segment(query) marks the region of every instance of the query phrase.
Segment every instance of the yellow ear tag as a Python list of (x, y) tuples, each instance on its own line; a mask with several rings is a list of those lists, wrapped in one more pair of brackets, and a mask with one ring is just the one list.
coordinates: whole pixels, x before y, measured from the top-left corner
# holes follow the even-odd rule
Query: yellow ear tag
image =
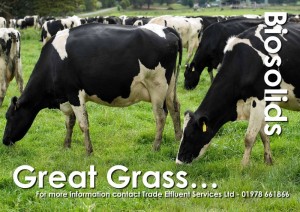
[(207, 131), (207, 127), (203, 121), (203, 129), (202, 127), (203, 132), (206, 132)]

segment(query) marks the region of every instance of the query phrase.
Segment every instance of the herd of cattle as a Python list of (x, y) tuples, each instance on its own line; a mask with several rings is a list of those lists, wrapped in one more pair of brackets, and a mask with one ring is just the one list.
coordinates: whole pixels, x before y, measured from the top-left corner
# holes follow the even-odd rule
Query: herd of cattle
[[(62, 19), (30, 17), (18, 20), (6, 20), (0, 17), (0, 65), (0, 106), (1, 106), (10, 81), (15, 77), (21, 93), (20, 99), (14, 96), (6, 114), (7, 121), (3, 139), (4, 145), (11, 145), (25, 136), (39, 111), (45, 108), (58, 108), (65, 114), (67, 131), (64, 143), (65, 147), (71, 146), (73, 128), (77, 118), (83, 134), (87, 153), (89, 154), (93, 151), (89, 133), (89, 124), (85, 103), (91, 101), (108, 106), (123, 107), (142, 101), (151, 102), (156, 122), (156, 132), (153, 148), (159, 150), (166, 118), (169, 111), (172, 118), (176, 139), (181, 141), (176, 161), (178, 163), (189, 163), (204, 154), (214, 136), (226, 122), (238, 120), (250, 120), (245, 138), (245, 150), (243, 160), (244, 165), (248, 165), (252, 147), (259, 132), (264, 145), (265, 163), (272, 164), (269, 138), (264, 132), (264, 108), (267, 104), (264, 99), (264, 90), (270, 88), (263, 82), (267, 68), (264, 64), (264, 57), (270, 54), (264, 49), (264, 41), (268, 35), (264, 33), (265, 26), (263, 16), (250, 16), (212, 17), (208, 16), (188, 17), (166, 15), (158, 17), (97, 17), (82, 19), (74, 16)], [(289, 20), (284, 27), (290, 32), (285, 35), (275, 35), (282, 43), (282, 49), (278, 54), (283, 61), (280, 67), (282, 82), (278, 88), (289, 89), (289, 100), (279, 106), (293, 110), (300, 110), (300, 72), (296, 70), (300, 65), (300, 61), (297, 57), (300, 52), (300, 27), (295, 16), (289, 16)], [(211, 86), (201, 104), (194, 113), (190, 111), (185, 112), (183, 130), (181, 129), (179, 104), (177, 96), (177, 81), (182, 59), (182, 48), (187, 48), (187, 58), (184, 75), (184, 86), (187, 90), (194, 89), (199, 82), (201, 73), (206, 67), (211, 76)], [(41, 28), (42, 51), (24, 91), (23, 86), (20, 44), (20, 34), (16, 27), (22, 29), (28, 26)], [(212, 69), (217, 69), (218, 73), (213, 80)]]

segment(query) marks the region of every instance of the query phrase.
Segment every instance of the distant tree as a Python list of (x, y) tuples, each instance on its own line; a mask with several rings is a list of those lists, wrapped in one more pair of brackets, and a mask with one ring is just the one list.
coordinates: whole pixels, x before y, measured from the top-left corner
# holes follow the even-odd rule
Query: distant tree
[(150, 9), (150, 5), (153, 3), (152, 0), (146, 0), (147, 8)]
[(134, 8), (143, 8), (141, 7), (145, 4), (145, 0), (131, 0), (131, 4), (132, 4)]
[(120, 3), (120, 7), (121, 5), (122, 9), (128, 9), (126, 8), (130, 6), (130, 1), (128, 0), (122, 0)]
[(54, 0), (1, 0), (0, 3), (0, 13), (4, 13), (8, 16), (12, 16), (20, 18), (25, 16), (28, 15), (37, 15), (35, 14), (42, 16), (50, 15), (63, 16), (70, 14), (74, 14), (76, 12), (80, 11), (80, 6), (85, 4), (84, 0), (58, 0), (60, 1)]
[(93, 11), (97, 9), (99, 1), (97, 0), (83, 0), (85, 1), (85, 5), (86, 11)]
[(114, 7), (115, 5), (115, 0), (101, 0), (102, 6), (104, 8)]
[(16, 1), (8, 0), (2, 0), (0, 3), (0, 16), (6, 18), (10, 18), (12, 16), (11, 12), (12, 8), (12, 4)]
[(192, 0), (182, 0), (182, 5), (186, 6), (190, 6), (188, 7), (192, 8), (194, 4), (194, 1)]

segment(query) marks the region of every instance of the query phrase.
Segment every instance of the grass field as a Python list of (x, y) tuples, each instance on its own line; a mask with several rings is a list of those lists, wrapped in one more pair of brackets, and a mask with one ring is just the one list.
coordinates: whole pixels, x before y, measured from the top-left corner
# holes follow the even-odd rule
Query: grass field
[[(242, 168), (240, 164), (244, 149), (243, 139), (247, 126), (247, 122), (240, 122), (228, 123), (219, 131), (207, 153), (201, 160), (193, 162), (191, 166), (179, 166), (174, 163), (179, 144), (175, 139), (171, 120), (169, 116), (165, 128), (161, 149), (158, 153), (151, 150), (155, 132), (155, 123), (150, 103), (141, 103), (125, 108), (111, 108), (92, 103), (88, 103), (91, 139), (94, 147), (94, 152), (90, 157), (86, 156), (83, 141), (83, 136), (77, 124), (74, 129), (72, 149), (63, 149), (63, 141), (65, 134), (64, 117), (60, 111), (46, 109), (40, 112), (26, 136), (14, 146), (10, 148), (0, 144), (0, 211), (65, 211), (69, 210), (80, 211), (224, 211), (300, 211), (300, 152), (299, 113), (284, 110), (283, 114), (289, 118), (289, 122), (282, 124), (283, 132), (281, 136), (271, 136), (271, 143), (274, 165), (269, 167), (263, 163), (263, 149), (262, 142), (258, 139), (252, 153), (250, 167)], [(38, 171), (61, 171), (67, 175), (74, 171), (88, 171), (90, 166), (94, 164), (98, 175), (95, 183), (97, 188), (75, 189), (67, 184), (63, 189), (57, 189), (51, 188), (48, 181), (49, 177), (45, 177), (44, 188), (38, 188), (38, 184), (29, 189), (22, 189), (16, 186), (12, 177), (13, 171), (18, 167), (26, 164), (32, 166), (36, 170), (35, 174), (29, 174), (36, 176)], [(125, 166), (130, 170), (126, 173), (118, 171), (114, 179), (118, 176), (131, 176), (132, 171), (158, 171), (162, 173), (166, 171), (178, 172), (183, 171), (188, 173), (186, 178), (189, 183), (186, 189), (172, 188), (148, 189), (142, 183), (140, 178), (137, 190), (132, 188), (132, 182), (125, 189), (114, 189), (107, 181), (106, 176), (109, 169), (117, 164)], [(234, 198), (115, 198), (52, 198), (48, 197), (42, 198), (36, 193), (66, 193), (71, 191), (88, 192), (107, 192), (111, 194), (115, 192), (166, 192), (164, 191), (215, 193), (234, 192), (241, 195)], [(24, 79), (26, 84), (40, 53), (41, 47), (39, 40), (39, 32), (32, 29), (22, 30), (22, 56)], [(183, 74), (184, 68), (182, 67), (178, 84), (178, 94), (181, 105), (181, 113), (188, 109), (195, 110), (199, 105), (210, 85), (209, 75), (204, 71), (200, 84), (195, 91), (187, 91), (183, 89)], [(15, 80), (10, 85), (3, 105), (0, 109), (0, 134), (2, 135), (6, 123), (5, 114), (10, 102), (11, 97), (20, 95), (17, 90)], [(264, 197), (258, 198), (243, 198), (242, 193), (248, 191), (261, 191)], [(284, 192), (289, 192), (289, 198), (265, 197), (270, 192)], [(257, 13), (257, 11), (243, 10), (244, 14)], [(208, 189), (201, 188), (201, 183), (207, 183)], [(215, 183), (219, 186), (214, 190), (211, 183)], [(194, 189), (190, 186), (195, 182), (198, 187)], [(130, 15), (143, 13), (128, 11)], [(25, 177), (26, 172), (21, 174), (20, 179)]]

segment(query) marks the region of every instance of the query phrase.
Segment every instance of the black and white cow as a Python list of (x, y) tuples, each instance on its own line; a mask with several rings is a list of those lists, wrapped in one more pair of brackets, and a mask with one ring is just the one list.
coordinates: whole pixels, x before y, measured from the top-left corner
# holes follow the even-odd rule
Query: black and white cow
[(150, 20), (154, 17), (138, 17), (138, 19), (132, 24), (135, 26), (141, 26), (145, 25), (150, 22)]
[(41, 36), (41, 40), (43, 43), (44, 46), (46, 42), (59, 31), (63, 30), (64, 29), (70, 29), (81, 25), (81, 23), (80, 19), (76, 16), (72, 16), (64, 19), (57, 20), (53, 20), (47, 21), (43, 24), (42, 29)]
[(128, 25), (141, 26), (146, 24), (153, 18), (151, 17), (135, 16), (128, 17), (123, 15), (123, 16), (118, 17), (122, 20), (121, 21), (122, 25)]
[(236, 19), (232, 19), (217, 23), (211, 25), (204, 31), (199, 45), (192, 61), (186, 68), (184, 75), (185, 76), (184, 87), (189, 90), (195, 88), (200, 80), (200, 76), (205, 67), (208, 67), (208, 71), (210, 75), (211, 81), (212, 83), (213, 79), (213, 75), (212, 70), (217, 68), (221, 63), (224, 55), (223, 51), (227, 40), (232, 36), (237, 35), (248, 29), (264, 22), (260, 19), (252, 19), (238, 18)]
[(26, 27), (31, 27), (38, 28), (39, 25), (38, 24), (39, 16), (37, 15), (33, 15), (35, 16), (26, 16), (25, 15), (24, 20), (26, 24)]
[(98, 23), (109, 24), (111, 24), (122, 25), (122, 21), (119, 17), (113, 16), (108, 16), (102, 17), (104, 16), (99, 16), (98, 19)]
[(23, 88), (22, 67), (21, 63), (20, 52), (20, 33), (16, 30), (12, 28), (1, 28), (0, 31), (0, 106), (2, 105), (6, 92), (10, 82), (15, 77), (20, 91), (22, 94)]
[(90, 139), (86, 102), (91, 101), (108, 106), (123, 107), (142, 101), (147, 101), (152, 103), (157, 129), (153, 146), (155, 150), (159, 149), (162, 138), (162, 134), (168, 109), (174, 122), (175, 137), (179, 140), (182, 135), (180, 124), (179, 104), (177, 100), (176, 89), (176, 84), (179, 65), (176, 70), (176, 59), (179, 51), (179, 64), (181, 60), (182, 51), (180, 37), (174, 29), (164, 27), (156, 25), (148, 25), (140, 27), (96, 24), (87, 24), (70, 30), (68, 29), (58, 32), (43, 48), (41, 54), (24, 91), (19, 99), (14, 97), (7, 112), (7, 122), (3, 139), (3, 144), (10, 145), (23, 138), (30, 127), (39, 111), (45, 108), (56, 108), (62, 110), (66, 116), (66, 122), (67, 132), (64, 145), (70, 148), (72, 131), (77, 117), (80, 127), (84, 133), (85, 146), (88, 154), (92, 152), (92, 145)]
[(9, 22), (8, 27), (11, 28), (16, 28), (17, 26), (16, 19), (9, 19)]
[(121, 16), (119, 17), (121, 20), (122, 25), (133, 25), (138, 19), (138, 17), (136, 16), (129, 17), (125, 16)]
[(0, 28), (6, 28), (7, 27), (6, 20), (4, 17), (0, 17)]
[[(288, 23), (283, 27), (288, 29), (288, 34), (281, 35), (275, 34), (265, 34), (263, 29), (267, 25), (262, 25), (248, 30), (236, 37), (231, 38), (225, 48), (225, 52), (224, 59), (219, 72), (217, 75), (204, 99), (198, 108), (194, 113), (189, 111), (185, 113), (183, 135), (177, 158), (177, 163), (189, 163), (199, 156), (203, 155), (209, 145), (211, 140), (222, 126), (229, 121), (242, 120), (250, 120), (245, 137), (245, 150), (242, 162), (243, 166), (249, 163), (251, 151), (257, 135), (259, 133), (264, 145), (264, 158), (266, 163), (271, 164), (272, 162), (269, 139), (264, 130), (265, 122), (264, 110), (266, 105), (270, 103), (265, 101), (265, 89), (288, 89), (288, 102), (278, 102), (279, 106), (285, 108), (292, 110), (300, 111), (300, 71), (299, 73), (300, 62), (299, 58), (300, 52), (300, 24)], [(280, 70), (282, 80), (279, 87), (268, 87), (264, 79), (264, 75), (270, 69)], [(277, 54), (269, 55), (264, 46), (264, 41), (271, 36), (275, 36), (280, 40), (282, 45), (281, 49)], [(263, 61), (268, 56), (268, 64), (272, 60), (279, 56), (282, 62), (279, 68), (276, 65), (278, 58), (275, 60), (275, 64), (269, 68), (265, 66)], [(271, 48), (276, 48), (276, 44), (273, 43)], [(271, 80), (276, 82), (276, 78)]]
[(38, 28), (42, 28), (43, 24), (47, 21), (56, 20), (56, 18), (52, 16), (48, 16), (44, 17), (40, 17), (38, 20)]
[(165, 16), (161, 16), (153, 18), (149, 21), (149, 24), (156, 24), (173, 28), (180, 34), (182, 41), (183, 47), (187, 49), (187, 56), (186, 65), (192, 57), (198, 46), (199, 42), (200, 34), (202, 29), (201, 18), (188, 18), (179, 16), (163, 15)]
[(24, 19), (17, 19), (16, 24), (17, 28), (24, 29), (27, 27), (26, 22)]
[(201, 22), (203, 26), (202, 32), (209, 26), (215, 23), (220, 22), (226, 20), (223, 17), (219, 16), (187, 16), (187, 18), (201, 18)]

